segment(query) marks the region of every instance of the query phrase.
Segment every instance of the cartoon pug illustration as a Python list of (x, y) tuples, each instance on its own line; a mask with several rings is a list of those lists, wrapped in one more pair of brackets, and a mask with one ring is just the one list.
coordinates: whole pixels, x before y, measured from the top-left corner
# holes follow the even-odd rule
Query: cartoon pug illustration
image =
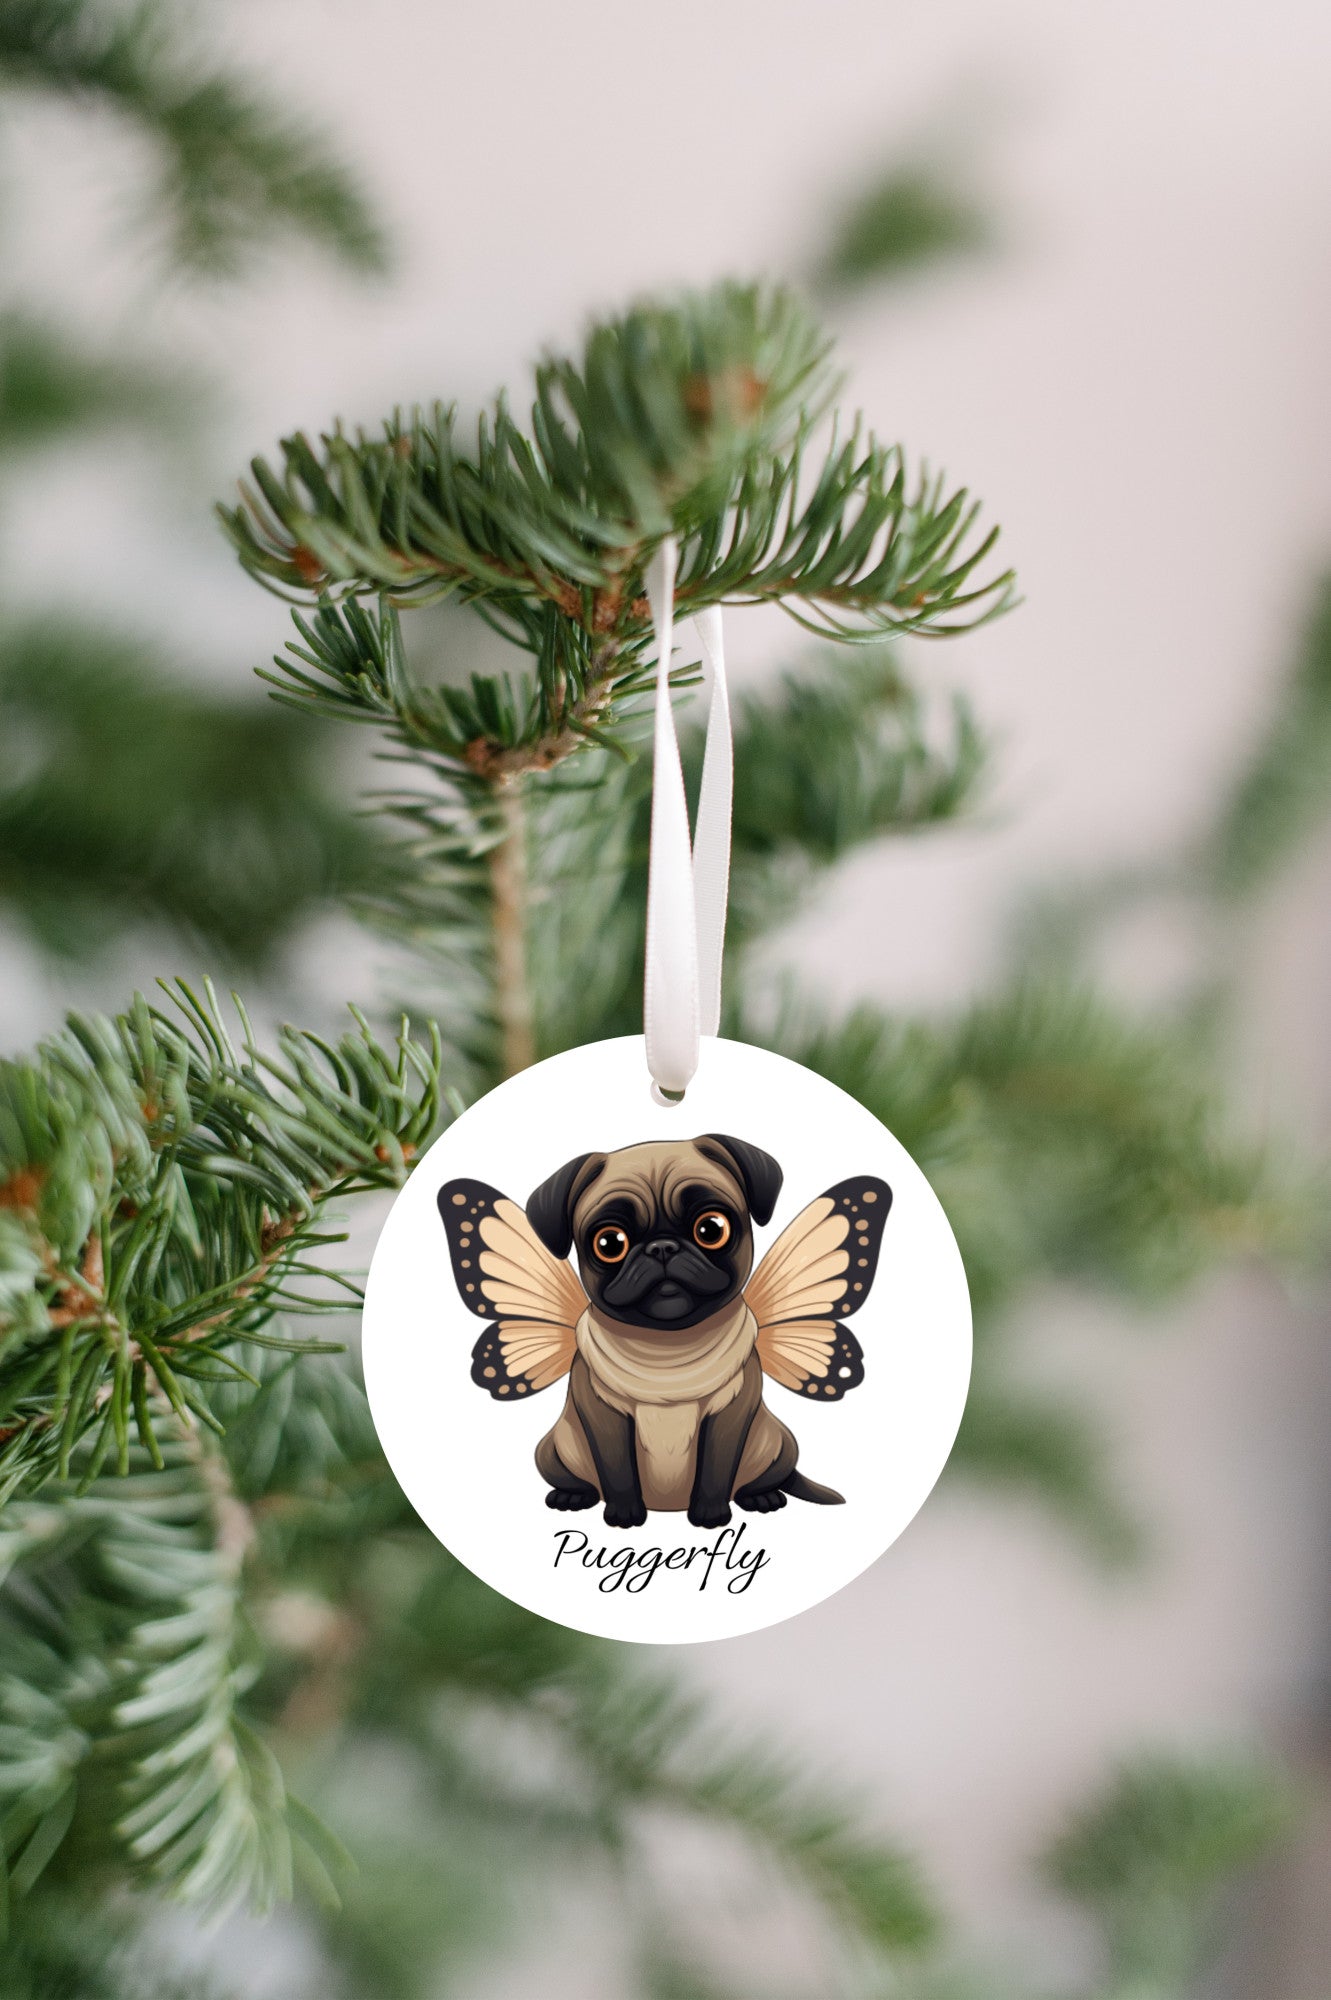
[[(837, 1401), (864, 1380), (863, 1351), (845, 1322), (869, 1297), (892, 1195), (885, 1181), (868, 1176), (845, 1179), (808, 1204), (777, 1239), (755, 1273), (753, 1227), (769, 1222), (783, 1181), (782, 1169), (766, 1151), (725, 1134), (706, 1134), (689, 1141), (649, 1142), (573, 1158), (535, 1190), (525, 1210), (482, 1181), (453, 1179), (437, 1195), (457, 1285), (467, 1309), (489, 1323), (473, 1349), (472, 1379), (498, 1401), (518, 1402), (568, 1376), (565, 1408), (535, 1451), (550, 1508), (575, 1511), (602, 1503), (608, 1526), (642, 1525), (649, 1511), (686, 1511), (690, 1524), (707, 1529), (730, 1521), (732, 1500), (745, 1510), (769, 1513), (793, 1497), (825, 1506), (844, 1497), (799, 1472), (797, 1440), (763, 1400), (763, 1374), (802, 1398)], [(581, 1282), (566, 1259), (575, 1250)]]

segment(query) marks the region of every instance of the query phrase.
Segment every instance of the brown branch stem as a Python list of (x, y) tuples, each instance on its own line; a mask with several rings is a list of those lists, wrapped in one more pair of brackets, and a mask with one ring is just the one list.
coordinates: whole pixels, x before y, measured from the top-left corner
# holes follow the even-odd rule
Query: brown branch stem
[(620, 646), (610, 638), (599, 643), (590, 663), (583, 694), (555, 714), (546, 733), (534, 740), (507, 745), (482, 736), (467, 744), (463, 760), (476, 775), (498, 785), (519, 778), (528, 771), (547, 771), (587, 744), (586, 729), (600, 723), (611, 700), (622, 657)]
[(527, 969), (526, 928), (528, 889), (525, 812), (520, 781), (512, 777), (496, 785), (496, 802), (505, 827), (502, 837), (490, 852), (496, 1010), (500, 1028), (503, 1075), (511, 1077), (535, 1061), (534, 1017)]
[(206, 1438), (197, 1424), (178, 1423), (178, 1434), (204, 1488), (215, 1527), (215, 1544), (233, 1582), (237, 1580), (257, 1538), (254, 1516), (237, 1492), (224, 1454), (215, 1438)]

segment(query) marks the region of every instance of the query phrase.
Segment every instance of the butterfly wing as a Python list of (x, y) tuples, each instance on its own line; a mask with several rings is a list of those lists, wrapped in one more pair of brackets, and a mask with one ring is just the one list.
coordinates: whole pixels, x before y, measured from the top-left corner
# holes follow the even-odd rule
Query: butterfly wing
[(865, 1176), (842, 1181), (806, 1206), (777, 1239), (746, 1288), (745, 1297), (758, 1323), (757, 1350), (764, 1371), (784, 1386), (805, 1396), (837, 1401), (864, 1380), (863, 1353), (856, 1337), (843, 1323), (865, 1303), (875, 1275), (885, 1222), (892, 1202), (891, 1188), (881, 1179)]
[(575, 1354), (575, 1326), (587, 1304), (586, 1294), (568, 1262), (553, 1257), (535, 1235), (522, 1208), (482, 1181), (463, 1178), (447, 1182), (437, 1196), (459, 1295), (466, 1309), (487, 1323), (472, 1352), (472, 1380), (497, 1400), (514, 1401), (546, 1388), (568, 1372)]

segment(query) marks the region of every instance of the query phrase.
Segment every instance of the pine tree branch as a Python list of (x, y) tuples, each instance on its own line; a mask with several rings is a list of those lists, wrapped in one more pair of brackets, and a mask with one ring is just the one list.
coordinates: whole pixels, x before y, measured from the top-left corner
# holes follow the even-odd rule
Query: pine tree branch
[(280, 1031), (277, 1058), (261, 1054), (241, 1013), (242, 1041), (233, 1043), (210, 992), (201, 1001), (182, 987), (176, 993), (184, 1025), (138, 1000), (114, 1021), (76, 1017), (29, 1062), (0, 1064), (0, 1496), (31, 1490), (73, 1465), (81, 1439), (83, 1479), (93, 1479), (105, 1461), (127, 1471), (134, 1438), (156, 1455), (155, 1397), (162, 1396), (182, 1421), (219, 1425), (210, 1400), (217, 1383), (245, 1370), (232, 1351), (237, 1341), (309, 1347), (272, 1328), (278, 1313), (316, 1313), (330, 1309), (324, 1250), (342, 1239), (323, 1225), (330, 1204), (361, 1189), (397, 1185), (439, 1113), (438, 1042), (428, 1052), (412, 1042), (404, 1020), (393, 1050), (382, 1049), (363, 1022), (334, 1045), (289, 1028)]
[(728, 286), (663, 307), (646, 306), (591, 330), (579, 362), (553, 358), (538, 369), (530, 437), (517, 428), (503, 398), (479, 425), (471, 454), (457, 443), (454, 412), (441, 406), (387, 423), (382, 439), (333, 431), (316, 450), (300, 435), (284, 442), (281, 471), (256, 458), (240, 506), (218, 513), (250, 573), (299, 601), (377, 591), (399, 605), (452, 596), (481, 606), (527, 651), (542, 652), (549, 610), (571, 629), (560, 636), (570, 698), (584, 691), (588, 643), (611, 634), (626, 652), (640, 652), (650, 635), (643, 570), (666, 532), (682, 541), (676, 602), (687, 611), (726, 601), (782, 603), (799, 621), (840, 640), (905, 631), (937, 636), (1000, 614), (1015, 597), (1011, 572), (977, 582), (996, 535), (974, 539), (978, 508), (925, 471), (911, 479), (899, 448), (881, 446), (856, 423), (813, 466), (817, 418), (831, 391), (826, 342), (787, 294)]
[(533, 605), (551, 604), (586, 632), (616, 632), (647, 619), (640, 571), (666, 532), (723, 531), (725, 507), (741, 485), (828, 395), (827, 342), (787, 294), (727, 284), (671, 306), (644, 305), (590, 330), (579, 363), (555, 355), (538, 367), (531, 437), (517, 428), (504, 397), (478, 422), (474, 453), (458, 449), (454, 411), (442, 405), (387, 422), (382, 440), (334, 431), (318, 454), (302, 436), (285, 442), (281, 477), (260, 459), (251, 466), (256, 488), (220, 517), (251, 572), (308, 601), (334, 582), (419, 599), (451, 594), (490, 602), (519, 621)]
[(241, 1902), (262, 1908), (291, 1891), (294, 1844), (285, 1791), (275, 1760), (243, 1715), (243, 1697), (249, 1683), (242, 1578), (250, 1542), (216, 1450), (178, 1433), (168, 1411), (159, 1470), (137, 1449), (125, 1480), (8, 1507), (0, 1519), (0, 1641), (8, 1667), (0, 1689), (0, 1812), (11, 1897), (24, 1898), (36, 1888), (105, 1887), (126, 1874), (216, 1911)]
[(1152, 1022), (1122, 1011), (1078, 984), (1024, 978), (949, 1022), (894, 1022), (867, 1005), (827, 1026), (793, 1000), (777, 1022), (734, 1027), (828, 1077), (881, 1118), (924, 1168), (950, 1219), (965, 1261), (977, 1342), (975, 1394), (958, 1442), (957, 1469), (1044, 1499), (1103, 1557), (1132, 1553), (1132, 1522), (1100, 1469), (1104, 1450), (1091, 1417), (1061, 1410), (998, 1373), (996, 1348), (1016, 1300), (1041, 1280), (1062, 1279), (1145, 1300), (1163, 1300), (1217, 1262), (1260, 1255), (1297, 1267), (1325, 1254), (1325, 1197), (1319, 1176), (1298, 1170), (1232, 1130), (1215, 1065), (1193, 1022)]
[(156, 149), (159, 174), (156, 206), (168, 216), (170, 254), (183, 268), (229, 274), (258, 240), (296, 236), (319, 242), (350, 264), (372, 272), (385, 268), (384, 239), (353, 179), (316, 136), (229, 71), (212, 67), (184, 33), (174, 11), (154, 0), (125, 8), (103, 0), (8, 0), (0, 14), (0, 87), (33, 89), (110, 106), (147, 136)]
[(0, 632), (0, 733), (16, 752), (0, 785), (0, 902), (46, 952), (88, 960), (132, 925), (169, 923), (231, 964), (248, 969), (269, 962), (308, 917), (356, 893), (373, 895), (386, 866), (383, 845), (348, 809), (326, 777), (327, 753), (319, 734), (264, 705), (218, 699), (172, 678), (131, 639), (50, 619)]
[[(274, 686), (277, 701), (300, 712), (370, 724), (384, 730), (408, 762), (437, 783), (455, 784), (474, 801), (494, 794), (479, 788), (553, 770), (577, 750), (601, 745), (622, 748), (622, 732), (636, 728), (652, 680), (638, 648), (622, 649), (610, 639), (587, 641), (548, 608), (534, 623), (530, 635), (538, 666), (531, 681), (474, 677), (465, 685), (423, 686), (408, 671), (399, 614), (384, 603), (371, 612), (357, 602), (321, 602), (310, 619), (294, 615), (299, 641), (291, 641), (259, 677)], [(692, 685), (692, 669), (672, 669), (672, 686)]]
[(526, 934), (528, 919), (526, 842), (527, 836), (522, 792), (518, 781), (508, 781), (497, 788), (497, 802), (504, 828), (503, 837), (490, 849), (494, 942), (494, 982), (501, 1037), (501, 1058), (505, 1077), (515, 1075), (535, 1061), (534, 1014), (527, 972)]
[[(413, 1743), (413, 1765), (455, 1821), (460, 1813), (491, 1833), (546, 1822), (563, 1843), (621, 1854), (644, 1814), (666, 1811), (732, 1830), (779, 1861), (795, 1885), (855, 1936), (891, 1953), (917, 1950), (930, 1930), (932, 1915), (910, 1867), (833, 1792), (706, 1719), (695, 1701), (629, 1667), (621, 1651), (540, 1621), (488, 1589), (433, 1546), (391, 1484), (367, 1477), (383, 1467), (361, 1393), (335, 1358), (294, 1367), (279, 1356), (260, 1356), (261, 1388), (238, 1383), (223, 1392), (228, 1456), (260, 1537), (250, 1575), (261, 1591), (255, 1618), (288, 1657), (273, 1661), (270, 1698), (286, 1722), (316, 1700), (318, 1732), (337, 1729), (344, 1744), (389, 1727)], [(332, 1815), (353, 1846), (361, 1844), (354, 1819)], [(428, 1980), (429, 1964), (415, 1963), (416, 1978)]]
[(152, 1932), (153, 1906), (145, 1900), (137, 1905), (88, 1896), (86, 1885), (52, 1893), (42, 1884), (10, 1910), (5, 1946), (6, 2000), (243, 2000), (239, 1993), (193, 1965), (184, 1970), (162, 1963), (161, 1939)]
[[(561, 622), (546, 616), (547, 644), (530, 683), (473, 678), (469, 685), (424, 686), (408, 672), (398, 612), (351, 603), (320, 605), (312, 618), (296, 620), (300, 635), (264, 674), (283, 704), (297, 711), (364, 723), (383, 731), (387, 762), (405, 774), (401, 786), (375, 794), (373, 804), (402, 834), (369, 893), (356, 896), (352, 905), (366, 921), (419, 956), (428, 1003), (466, 1082), (496, 1079), (532, 1045), (519, 1018), (510, 1023), (511, 1047), (505, 1056), (503, 1016), (517, 997), (517, 1016), (539, 1003), (542, 981), (514, 979), (508, 963), (503, 997), (496, 986), (496, 888), (508, 897), (513, 878), (500, 851), (509, 833), (510, 789), (520, 787), (523, 812), (538, 832), (525, 843), (528, 868), (538, 873), (523, 901), (548, 903), (570, 845), (569, 818), (600, 824), (601, 863), (592, 865), (579, 843), (574, 864), (582, 875), (577, 897), (561, 918), (561, 933), (588, 942), (595, 930), (582, 917), (603, 904), (595, 893), (623, 836), (606, 830), (600, 809), (613, 806), (608, 770), (622, 781), (627, 748), (640, 726), (650, 682), (638, 658), (623, 659), (612, 641), (597, 640), (588, 648), (586, 681), (569, 694), (559, 648)], [(672, 676), (681, 688), (692, 683), (691, 668)], [(582, 752), (566, 779), (561, 770), (576, 750)], [(505, 950), (517, 935), (506, 913)], [(535, 947), (530, 925), (523, 950)]]
[(1120, 1008), (1079, 981), (1019, 977), (951, 1021), (895, 1023), (868, 1006), (827, 1027), (794, 1003), (768, 1040), (846, 1088), (880, 1117), (928, 1171), (959, 1233), (977, 1315), (1004, 1304), (1034, 1273), (1049, 1272), (1150, 1298), (1168, 1297), (1214, 1259), (1266, 1256), (1295, 1263), (1317, 1257), (1323, 1239), (1321, 1178), (1293, 1167), (1231, 1128), (1213, 1054), (1190, 1017), (1160, 1021)]
[[(981, 794), (989, 749), (967, 703), (956, 697), (942, 723), (932, 717), (891, 650), (875, 646), (836, 662), (823, 655), (800, 673), (785, 675), (776, 687), (745, 696), (736, 706), (732, 884), (728, 941), (733, 949), (792, 917), (826, 870), (877, 836), (927, 829), (973, 810)], [(697, 742), (690, 744), (690, 763), (698, 763)]]
[(1011, 1386), (992, 1360), (982, 1359), (970, 1385), (964, 1417), (948, 1463), (949, 1476), (961, 1475), (986, 1487), (1029, 1498), (1060, 1520), (1105, 1564), (1118, 1567), (1135, 1561), (1143, 1551), (1144, 1531), (1110, 1475), (1102, 1428), (1084, 1407)]
[[(382, 442), (334, 435), (320, 456), (302, 439), (288, 441), (283, 475), (256, 461), (256, 492), (223, 518), (247, 566), (263, 579), (317, 601), (267, 678), (288, 707), (377, 725), (415, 781), (375, 801), (405, 831), (392, 885), (358, 900), (363, 915), (434, 960), (448, 992), (446, 1034), (477, 1082), (509, 1072), (551, 1046), (538, 1012), (564, 985), (522, 973), (533, 927), (514, 913), (548, 899), (560, 877), (545, 858), (578, 852), (599, 806), (609, 807), (616, 780), (603, 751), (626, 752), (643, 724), (652, 677), (643, 566), (667, 530), (684, 536), (678, 596), (681, 611), (720, 601), (783, 601), (797, 618), (847, 640), (885, 629), (941, 633), (1006, 606), (1012, 578), (972, 584), (993, 537), (972, 546), (973, 508), (926, 477), (909, 496), (902, 458), (853, 430), (805, 477), (815, 418), (830, 393), (826, 342), (787, 295), (729, 286), (593, 327), (578, 363), (552, 358), (539, 369), (530, 438), (519, 432), (502, 401), (479, 428), (473, 456), (458, 449), (451, 412), (389, 424)], [(817, 695), (789, 689), (784, 747), (811, 723), (839, 728), (852, 769), (799, 787), (798, 813), (760, 831), (763, 803), (737, 832), (737, 937), (744, 927), (744, 857), (767, 847), (749, 906), (762, 901), (773, 870), (816, 848), (820, 865), (882, 827), (955, 812), (973, 780), (980, 749), (970, 718), (958, 709), (952, 755), (931, 757), (916, 704), (879, 658)], [(446, 594), (468, 604), (533, 661), (526, 674), (424, 686), (407, 668), (397, 607)], [(582, 852), (578, 901), (608, 913), (616, 866)], [(516, 784), (536, 836), (523, 844), (542, 877), (523, 895), (511, 825)], [(896, 710), (891, 743), (858, 730), (866, 705)], [(597, 987), (597, 1004), (613, 1018), (625, 988), (623, 962)], [(622, 893), (612, 942), (628, 946)], [(566, 785), (553, 776), (575, 757), (580, 774)], [(377, 610), (356, 600), (373, 589)]]
[(131, 355), (93, 351), (72, 340), (59, 325), (13, 310), (0, 316), (0, 448), (9, 463), (17, 452), (43, 447), (65, 436), (109, 426), (143, 425), (166, 429), (175, 426), (188, 402), (197, 405), (202, 393), (200, 384), (155, 356), (150, 362)]
[(1293, 1805), (1287, 1786), (1274, 1770), (1230, 1757), (1208, 1760), (1143, 1757), (1125, 1767), (1100, 1796), (1076, 1814), (1045, 1856), (1045, 1872), (1062, 1891), (1092, 1909), (1104, 1927), (1111, 1966), (1104, 2000), (1124, 2000), (1141, 1993), (1182, 1994), (1193, 1990), (1197, 1971), (1205, 1961), (1219, 1891), (1229, 1878), (1267, 1852), (1289, 1832)]
[(912, 1865), (885, 1841), (865, 1834), (860, 1815), (821, 1787), (814, 1788), (756, 1743), (737, 1743), (669, 1684), (637, 1676), (621, 1676), (612, 1684), (585, 1683), (566, 1724), (579, 1749), (617, 1800), (671, 1807), (680, 1812), (733, 1827), (764, 1848), (838, 1919), (875, 1950), (889, 1953), (916, 1952), (934, 1938), (937, 1918)]
[(994, 238), (994, 220), (980, 195), (962, 184), (954, 167), (944, 159), (915, 158), (895, 162), (848, 204), (832, 230), (816, 274), (821, 288), (833, 293), (863, 289), (869, 284), (913, 275), (922, 268), (948, 258), (989, 248)]
[[(399, 614), (350, 602), (321, 605), (263, 677), (296, 710), (366, 723), (383, 731), (406, 783), (374, 800), (404, 830), (404, 842), (385, 867), (383, 889), (356, 900), (361, 913), (392, 938), (409, 940), (432, 968), (427, 998), (433, 1011), (452, 998), (445, 1037), (488, 1077), (501, 1073), (494, 1049), (465, 1027), (495, 1001), (489, 978), (492, 879), (483, 861), (503, 835), (495, 776), (522, 773), (534, 917), (558, 902), (558, 926), (534, 920), (527, 928), (539, 1055), (589, 1037), (633, 1032), (639, 1024), (643, 908), (646, 883), (648, 772), (637, 751), (649, 717), (650, 678), (636, 659), (618, 670), (616, 649), (606, 643), (589, 689), (597, 702), (595, 730), (580, 713), (566, 730), (545, 705), (541, 675), (526, 691), (499, 681), (424, 686), (408, 671)], [(730, 951), (794, 912), (829, 867), (865, 841), (954, 819), (977, 798), (986, 748), (968, 707), (957, 701), (936, 717), (885, 649), (869, 648), (835, 663), (826, 658), (735, 705), (736, 769)], [(685, 773), (696, 787), (702, 740), (683, 722)], [(696, 678), (686, 650), (671, 679), (684, 693)]]
[(1205, 881), (1231, 902), (1256, 893), (1269, 884), (1305, 838), (1324, 822), (1331, 804), (1331, 586), (1330, 577), (1319, 585), (1298, 651), (1273, 714), (1252, 755), (1238, 776), (1200, 857)]

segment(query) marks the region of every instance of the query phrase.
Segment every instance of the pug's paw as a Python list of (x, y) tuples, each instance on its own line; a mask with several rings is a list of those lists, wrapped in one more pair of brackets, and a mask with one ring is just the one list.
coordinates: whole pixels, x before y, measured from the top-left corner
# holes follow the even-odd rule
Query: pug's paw
[(627, 1529), (643, 1525), (647, 1518), (647, 1509), (644, 1503), (640, 1499), (607, 1502), (604, 1512), (605, 1525)]
[(545, 1495), (545, 1503), (549, 1508), (560, 1511), (577, 1511), (592, 1507), (599, 1497), (597, 1490), (589, 1485), (575, 1489), (552, 1489)]
[(748, 1494), (740, 1494), (736, 1496), (737, 1504), (746, 1511), (760, 1513), (764, 1513), (779, 1510), (787, 1504), (786, 1495), (777, 1488), (766, 1491)]
[(716, 1503), (693, 1502), (689, 1507), (687, 1517), (691, 1525), (704, 1529), (723, 1527), (731, 1521), (731, 1509), (727, 1501)]

